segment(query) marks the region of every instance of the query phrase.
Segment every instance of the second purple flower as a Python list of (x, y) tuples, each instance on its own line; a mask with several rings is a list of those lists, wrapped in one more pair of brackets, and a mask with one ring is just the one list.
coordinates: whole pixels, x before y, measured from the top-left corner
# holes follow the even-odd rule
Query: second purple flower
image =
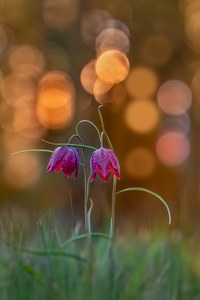
[(120, 166), (118, 160), (116, 156), (112, 150), (101, 147), (101, 148), (93, 152), (90, 161), (91, 168), (92, 174), (90, 179), (91, 183), (95, 178), (97, 173), (103, 178), (104, 182), (106, 182), (111, 172), (115, 175), (117, 179), (120, 179)]

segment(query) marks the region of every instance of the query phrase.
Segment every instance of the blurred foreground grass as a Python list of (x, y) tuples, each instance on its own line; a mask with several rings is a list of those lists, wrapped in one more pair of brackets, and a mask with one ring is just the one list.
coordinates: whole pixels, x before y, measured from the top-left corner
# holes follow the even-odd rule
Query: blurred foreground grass
[(177, 234), (153, 234), (128, 235), (124, 237), (116, 237), (113, 253), (113, 259), (110, 255), (110, 240), (99, 236), (93, 237), (94, 263), (92, 276), (89, 272), (87, 261), (88, 254), (87, 239), (83, 238), (74, 242), (63, 243), (56, 229), (47, 223), (39, 223), (38, 232), (28, 242), (23, 240), (22, 228), (18, 225), (12, 224), (2, 230), (1, 234), (0, 257), (0, 300), (27, 300), (46, 299), (50, 300), (79, 299), (134, 299), (163, 300), (168, 299), (173, 300), (177, 299), (186, 300), (191, 299), (195, 300), (200, 299), (200, 280), (195, 264), (195, 257), (190, 253), (188, 240)]

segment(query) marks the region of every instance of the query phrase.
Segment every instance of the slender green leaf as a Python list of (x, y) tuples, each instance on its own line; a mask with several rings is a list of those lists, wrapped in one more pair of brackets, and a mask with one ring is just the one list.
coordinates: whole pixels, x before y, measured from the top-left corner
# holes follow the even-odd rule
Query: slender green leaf
[[(79, 235), (72, 238), (64, 242), (63, 243), (61, 246), (62, 249), (66, 248), (68, 246), (74, 242), (79, 241), (88, 237), (88, 235), (86, 234), (81, 234), (83, 235)], [(109, 235), (102, 233), (98, 232), (95, 232), (91, 233), (91, 236), (94, 237), (98, 237), (108, 239), (110, 239)]]
[(92, 146), (79, 144), (65, 143), (55, 143), (44, 140), (41, 140), (44, 142), (51, 145), (58, 146), (69, 146), (79, 148), (83, 148), (88, 149), (93, 151), (99, 149), (97, 148)]
[(42, 149), (25, 149), (27, 150), (23, 150), (11, 153), (10, 155), (19, 154), (29, 152), (40, 152), (53, 153), (53, 151), (52, 150)]
[(126, 192), (133, 191), (140, 191), (145, 192), (154, 196), (160, 200), (166, 208), (167, 209), (168, 217), (168, 224), (171, 224), (171, 215), (169, 207), (165, 201), (161, 196), (154, 192), (148, 189), (140, 187), (130, 187), (132, 188), (127, 188), (119, 191), (115, 193), (117, 194), (116, 195)]
[(58, 249), (48, 251), (44, 250), (32, 249), (33, 248), (19, 247), (14, 247), (17, 249), (23, 252), (34, 255), (43, 256), (60, 256), (72, 258), (86, 263), (87, 261), (86, 259), (76, 254), (68, 252), (63, 252)]

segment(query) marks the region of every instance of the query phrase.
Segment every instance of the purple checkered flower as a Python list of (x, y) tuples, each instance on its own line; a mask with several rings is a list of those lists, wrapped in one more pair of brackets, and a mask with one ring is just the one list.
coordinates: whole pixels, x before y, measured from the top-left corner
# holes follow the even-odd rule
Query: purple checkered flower
[(65, 175), (65, 177), (69, 177), (75, 170), (75, 177), (77, 177), (80, 158), (78, 150), (76, 148), (65, 146), (60, 146), (62, 147), (57, 147), (52, 154), (47, 167), (47, 172), (51, 172), (55, 171), (57, 174), (61, 169)]
[(91, 175), (90, 182), (92, 182), (95, 178), (97, 173), (103, 178), (104, 182), (106, 182), (111, 172), (115, 175), (117, 179), (120, 179), (120, 168), (118, 160), (116, 156), (112, 150), (101, 147), (101, 148), (93, 152), (90, 161), (91, 169), (92, 173)]

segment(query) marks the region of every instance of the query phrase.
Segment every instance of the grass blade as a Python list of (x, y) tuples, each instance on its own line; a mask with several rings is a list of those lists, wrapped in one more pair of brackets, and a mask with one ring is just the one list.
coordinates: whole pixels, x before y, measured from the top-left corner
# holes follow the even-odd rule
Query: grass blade
[(169, 207), (165, 201), (161, 196), (154, 192), (148, 189), (139, 187), (130, 187), (132, 188), (127, 188), (119, 191), (115, 193), (117, 194), (115, 195), (118, 195), (125, 192), (134, 191), (140, 191), (145, 192), (149, 194), (154, 196), (161, 201), (166, 208), (167, 209), (168, 217), (168, 223), (170, 226), (171, 222), (171, 213)]

